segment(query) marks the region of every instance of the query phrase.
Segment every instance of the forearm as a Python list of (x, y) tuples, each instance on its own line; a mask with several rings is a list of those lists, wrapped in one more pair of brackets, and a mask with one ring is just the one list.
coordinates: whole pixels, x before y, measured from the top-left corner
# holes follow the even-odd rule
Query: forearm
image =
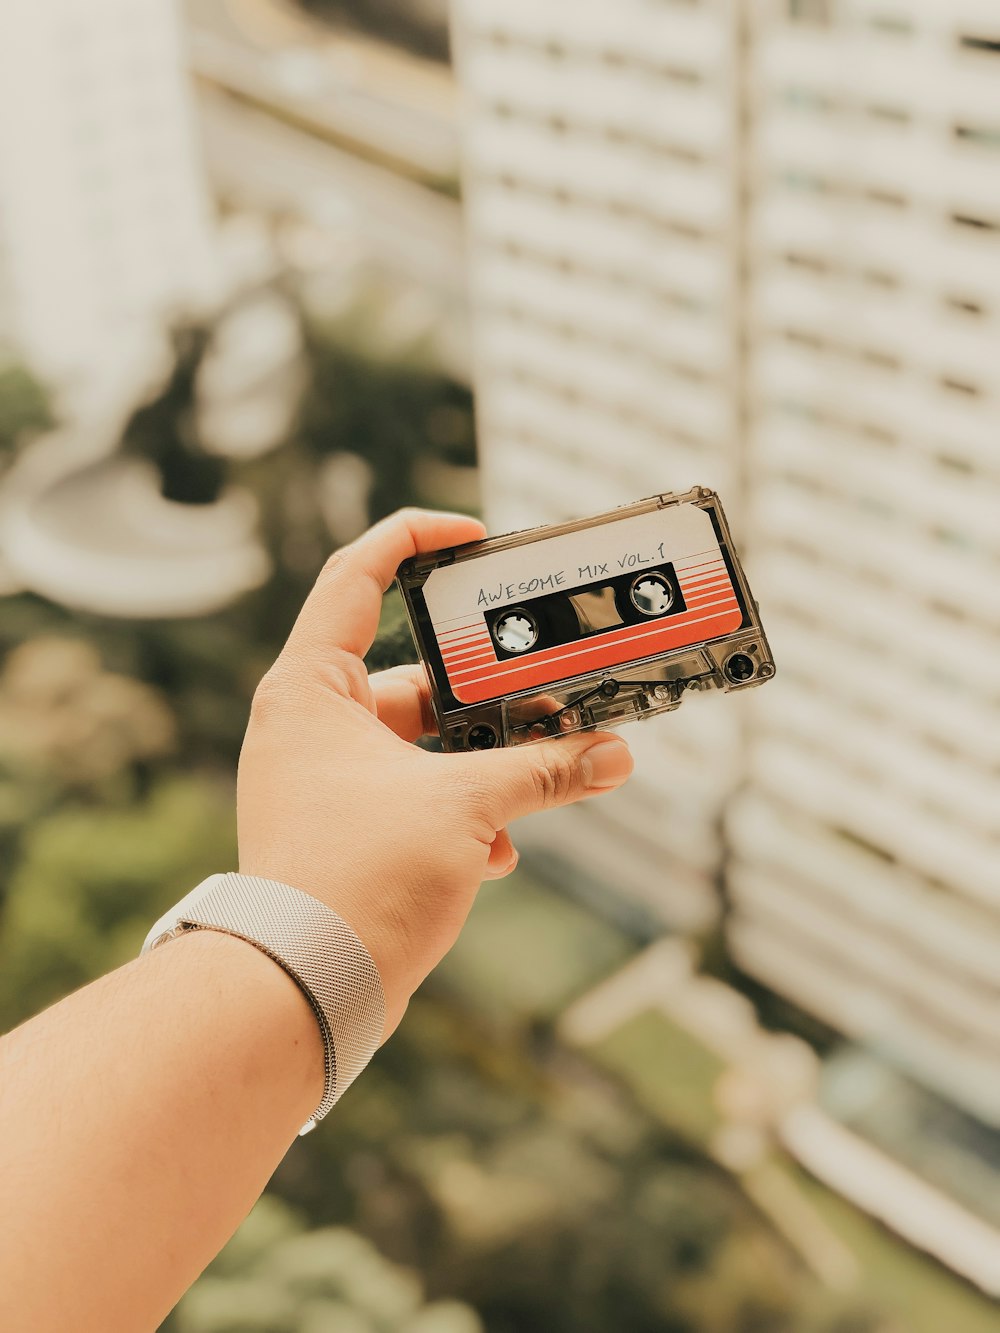
[(197, 931), (170, 943), (61, 1002), (0, 1041), (0, 1328), (146, 1333), (155, 1328), (244, 1218), (294, 1137), (319, 1102), (323, 1088), (323, 1049), (316, 1018), (298, 987), (273, 961), (247, 943), (213, 931)]

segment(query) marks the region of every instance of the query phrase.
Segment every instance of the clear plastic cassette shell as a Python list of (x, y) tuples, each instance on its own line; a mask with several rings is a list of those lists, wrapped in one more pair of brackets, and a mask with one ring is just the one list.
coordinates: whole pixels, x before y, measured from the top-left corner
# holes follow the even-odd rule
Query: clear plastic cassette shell
[(433, 707), (445, 750), (463, 751), (511, 745), (653, 717), (677, 709), (688, 690), (747, 690), (775, 676), (774, 661), (717, 495), (698, 486), (684, 494), (661, 494), (585, 520), (528, 530), (415, 557), (400, 567), (397, 580), (430, 686)]

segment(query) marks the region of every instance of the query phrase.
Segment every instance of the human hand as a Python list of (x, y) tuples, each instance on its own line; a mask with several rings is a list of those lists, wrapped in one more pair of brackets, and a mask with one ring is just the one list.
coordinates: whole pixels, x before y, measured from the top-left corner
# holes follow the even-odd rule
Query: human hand
[(385, 1037), (397, 1027), (412, 993), (455, 942), (482, 880), (509, 874), (518, 859), (505, 826), (519, 816), (616, 788), (631, 774), (632, 760), (625, 742), (606, 733), (583, 733), (502, 750), (462, 755), (428, 753), (411, 743), (435, 729), (423, 667), (398, 667), (369, 677), (362, 660), (376, 634), (382, 597), (401, 562), (416, 553), (478, 539), (485, 531), (475, 519), (407, 509), (381, 522), (327, 561), (280, 655), (256, 691), (238, 770), (239, 871), (283, 882), (319, 897), (353, 927), (379, 968), (386, 1000)]

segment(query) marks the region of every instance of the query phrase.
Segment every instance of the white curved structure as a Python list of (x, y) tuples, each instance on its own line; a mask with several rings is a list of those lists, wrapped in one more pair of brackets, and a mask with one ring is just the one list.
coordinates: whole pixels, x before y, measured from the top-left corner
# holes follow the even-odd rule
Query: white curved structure
[(5, 479), (0, 515), (0, 554), (8, 584), (16, 583), (65, 605), (104, 615), (141, 618), (178, 617), (210, 613), (264, 582), (270, 570), (269, 557), (257, 538), (257, 506), (248, 491), (226, 491), (214, 505), (181, 505), (162, 498), (158, 472), (149, 463), (112, 454), (82, 462), (80, 440), (67, 431), (36, 442), (18, 466)]

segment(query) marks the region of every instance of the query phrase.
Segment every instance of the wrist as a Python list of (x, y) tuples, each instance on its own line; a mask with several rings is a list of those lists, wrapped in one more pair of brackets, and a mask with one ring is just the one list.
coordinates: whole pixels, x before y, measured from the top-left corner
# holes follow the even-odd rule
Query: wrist
[(320, 1101), (324, 1084), (324, 1050), (322, 1036), (309, 1002), (292, 978), (266, 955), (242, 939), (215, 930), (192, 930), (185, 931), (150, 955), (147, 964), (168, 969), (172, 983), (196, 1000), (198, 1012), (206, 1014), (206, 1029), (215, 1033), (218, 1097), (223, 1095), (223, 1083), (256, 1111), (261, 1096), (273, 1101), (278, 1088), (281, 1105), (287, 1108), (290, 1131), (294, 1134)]
[(388, 896), (342, 866), (335, 877), (331, 876), (329, 864), (302, 855), (272, 854), (265, 850), (257, 850), (252, 854), (241, 851), (238, 860), (240, 875), (293, 885), (331, 910), (347, 924), (375, 965), (383, 988), (384, 1014), (380, 1045), (392, 1034), (402, 1017), (410, 994), (423, 977), (417, 977), (405, 994), (405, 999), (400, 998), (412, 969), (408, 959), (406, 921), (394, 920), (394, 929), (387, 931), (384, 919)]
[(282, 882), (235, 873), (211, 875), (158, 920), (146, 937), (143, 952), (154, 950), (184, 934), (207, 932), (225, 934), (258, 951), (297, 986), (310, 1006), (322, 1040), (324, 1059), (324, 1084), (321, 1096), (301, 1132), (306, 1132), (322, 1119), (366, 1064), (381, 1042), (385, 1011), (385, 998), (377, 965), (349, 924), (318, 898)]

